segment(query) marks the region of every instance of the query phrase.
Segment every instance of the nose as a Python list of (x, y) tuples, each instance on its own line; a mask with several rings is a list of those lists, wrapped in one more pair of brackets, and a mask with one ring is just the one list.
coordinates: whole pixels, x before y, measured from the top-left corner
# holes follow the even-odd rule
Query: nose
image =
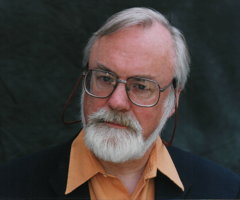
[(108, 105), (111, 109), (124, 112), (129, 111), (131, 102), (130, 101), (127, 95), (125, 87), (125, 84), (119, 83), (112, 94), (109, 98), (108, 101)]

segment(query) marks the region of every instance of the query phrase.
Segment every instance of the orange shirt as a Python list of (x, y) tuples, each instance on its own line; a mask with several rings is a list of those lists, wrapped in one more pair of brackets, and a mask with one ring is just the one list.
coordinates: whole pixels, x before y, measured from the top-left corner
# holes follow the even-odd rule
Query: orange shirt
[(118, 178), (106, 173), (105, 171), (97, 159), (87, 147), (85, 146), (83, 138), (85, 133), (82, 131), (75, 139), (72, 144), (70, 158), (68, 176), (66, 189), (65, 194), (69, 193), (84, 183), (88, 181), (89, 188), (91, 200), (102, 200), (100, 199), (109, 200), (147, 200), (154, 200), (154, 176), (155, 178), (158, 170), (160, 171), (168, 177), (180, 188), (184, 191), (184, 187), (180, 179), (176, 169), (172, 160), (166, 148), (159, 137), (158, 138), (154, 147), (152, 151), (144, 172), (137, 185), (134, 192), (130, 195), (127, 190)]

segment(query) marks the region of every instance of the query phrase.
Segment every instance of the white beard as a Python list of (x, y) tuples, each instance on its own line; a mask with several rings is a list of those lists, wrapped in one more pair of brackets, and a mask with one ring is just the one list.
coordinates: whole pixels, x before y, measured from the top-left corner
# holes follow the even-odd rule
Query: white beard
[[(169, 96), (166, 100), (164, 106), (164, 111), (162, 117), (158, 126), (152, 134), (145, 140), (143, 136), (142, 128), (138, 121), (129, 113), (125, 113), (109, 110), (103, 108), (96, 112), (88, 116), (88, 122), (86, 125), (84, 116), (82, 110), (82, 119), (84, 127), (85, 133), (84, 141), (87, 146), (98, 158), (103, 160), (115, 163), (120, 163), (141, 158), (155, 141), (162, 130), (167, 120), (171, 113), (172, 109), (174, 105), (174, 97), (171, 96), (172, 91)], [(103, 122), (111, 122), (119, 124), (128, 127), (126, 128), (113, 128), (108, 126)], [(82, 98), (82, 106), (83, 104), (83, 95)]]

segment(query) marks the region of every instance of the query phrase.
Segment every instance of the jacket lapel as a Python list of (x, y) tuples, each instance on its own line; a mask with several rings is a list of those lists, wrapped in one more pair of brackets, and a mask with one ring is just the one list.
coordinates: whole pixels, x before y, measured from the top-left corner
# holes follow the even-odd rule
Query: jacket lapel
[(158, 170), (157, 176), (155, 179), (155, 198), (156, 200), (165, 199), (183, 199), (186, 189), (184, 192), (173, 182), (166, 176), (160, 172)]
[(69, 142), (62, 147), (62, 149), (58, 155), (59, 157), (58, 163), (57, 161), (56, 165), (54, 170), (53, 168), (49, 181), (54, 191), (57, 195), (58, 196), (64, 196), (67, 181), (68, 167), (69, 160), (71, 145), (72, 142), (73, 141)]
[(189, 167), (188, 163), (189, 161), (187, 156), (178, 149), (174, 147), (170, 146), (171, 147), (167, 147), (169, 153), (175, 166), (179, 176), (182, 182), (184, 187), (184, 191), (183, 191), (173, 182), (167, 176), (162, 173), (158, 171), (157, 176), (155, 179), (155, 198), (156, 200), (163, 199), (183, 199), (187, 197), (188, 193), (190, 190), (192, 185), (193, 169), (194, 168)]
[(72, 140), (71, 141), (64, 145), (62, 149), (59, 154), (59, 158), (60, 158), (57, 164), (56, 163), (56, 168), (54, 169), (49, 181), (57, 197), (62, 197), (60, 198), (67, 199), (72, 197), (76, 197), (79, 199), (90, 199), (88, 185), (88, 183), (83, 184), (83, 185), (67, 195), (65, 195), (66, 186), (67, 182), (68, 170), (69, 163), (70, 153), (71, 148)]

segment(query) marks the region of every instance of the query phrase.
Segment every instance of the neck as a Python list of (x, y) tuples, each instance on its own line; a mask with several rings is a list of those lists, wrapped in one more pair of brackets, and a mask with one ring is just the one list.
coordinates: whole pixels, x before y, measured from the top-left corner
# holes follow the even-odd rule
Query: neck
[(153, 147), (153, 144), (149, 149), (144, 155), (144, 156), (139, 159), (135, 160), (131, 160), (123, 163), (114, 163), (106, 161), (100, 160), (101, 163), (103, 167), (107, 173), (117, 177), (122, 183), (126, 188), (131, 195), (137, 185), (140, 178), (144, 170), (148, 160)]

